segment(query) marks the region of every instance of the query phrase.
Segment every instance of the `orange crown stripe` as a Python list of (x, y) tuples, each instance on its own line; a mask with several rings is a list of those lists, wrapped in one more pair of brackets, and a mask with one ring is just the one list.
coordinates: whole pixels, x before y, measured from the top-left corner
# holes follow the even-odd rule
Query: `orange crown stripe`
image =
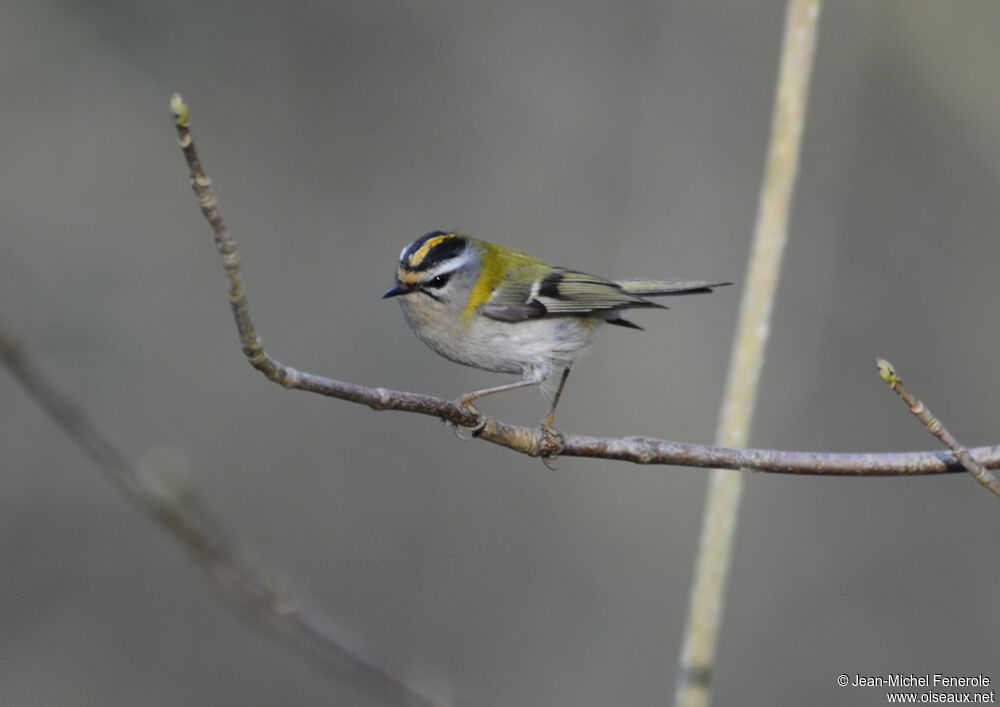
[(409, 256), (407, 265), (411, 268), (418, 268), (427, 255), (429, 251), (446, 239), (452, 238), (456, 234), (443, 234), (429, 239), (416, 251)]

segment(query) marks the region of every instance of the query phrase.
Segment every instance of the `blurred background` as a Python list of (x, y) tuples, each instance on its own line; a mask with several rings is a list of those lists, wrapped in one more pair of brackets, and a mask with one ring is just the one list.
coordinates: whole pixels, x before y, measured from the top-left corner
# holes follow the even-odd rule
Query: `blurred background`
[[(401, 246), (430, 229), (456, 229), (610, 277), (684, 277), (743, 281), (763, 165), (784, 12), (783, 2), (322, 2), (253, 3), (15, 0), (0, 10), (0, 319), (133, 459), (186, 465), (192, 489), (256, 560), (449, 700), (474, 705), (659, 705), (672, 696), (707, 471), (561, 458), (556, 468), (487, 444), (460, 441), (438, 421), (285, 391), (249, 368), (238, 347), (218, 256), (191, 193), (167, 109), (174, 90), (189, 101), (195, 138), (229, 224), (240, 241), (251, 311), (269, 353), (287, 364), (340, 379), (449, 397), (505, 379), (441, 360), (412, 336), (394, 302), (381, 301)], [(1000, 4), (927, 2), (829, 2), (823, 13), (790, 240), (752, 437), (756, 447), (833, 451), (934, 450), (935, 442), (875, 375), (875, 356), (884, 354), (958, 437), (970, 446), (1000, 442), (995, 366), (1000, 165)], [(185, 551), (126, 501), (5, 372), (0, 371), (0, 703), (7, 705), (394, 705), (403, 701), (340, 670), (324, 672), (232, 613)], [(1000, 681), (999, 501), (966, 476), (873, 480), (798, 478), (752, 473), (748, 479), (715, 681), (717, 704), (883, 704), (881, 690), (836, 687), (839, 673), (984, 673)], [(647, 332), (606, 331), (570, 379), (556, 422), (570, 432), (711, 442), (741, 293), (736, 287), (635, 316)], [(483, 401), (482, 409), (512, 422), (535, 425), (547, 408), (541, 394), (524, 390)]]

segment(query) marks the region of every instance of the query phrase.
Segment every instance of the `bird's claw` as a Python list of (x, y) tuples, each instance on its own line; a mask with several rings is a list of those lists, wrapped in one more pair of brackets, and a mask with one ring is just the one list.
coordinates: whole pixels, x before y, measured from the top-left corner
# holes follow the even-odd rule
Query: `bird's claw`
[(536, 449), (544, 464), (551, 470), (555, 469), (553, 462), (565, 448), (566, 442), (565, 436), (562, 432), (551, 425), (551, 415), (542, 422), (539, 428), (539, 433), (536, 445)]
[(478, 437), (487, 424), (487, 418), (476, 407), (471, 404), (471, 399), (463, 396), (457, 400), (457, 404), (466, 409), (476, 416), (478, 420), (474, 426), (470, 427), (463, 426), (456, 423), (451, 423), (456, 436), (465, 441)]

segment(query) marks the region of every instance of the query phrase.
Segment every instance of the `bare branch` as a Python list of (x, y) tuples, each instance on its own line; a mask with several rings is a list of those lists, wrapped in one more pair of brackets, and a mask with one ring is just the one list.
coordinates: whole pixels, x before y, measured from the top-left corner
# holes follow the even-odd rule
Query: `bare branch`
[(968, 449), (960, 444), (957, 440), (917, 397), (907, 389), (899, 378), (892, 364), (883, 358), (878, 358), (877, 364), (880, 377), (907, 404), (910, 410), (924, 425), (927, 429), (952, 451), (961, 464), (985, 487), (1000, 497), (1000, 482), (978, 461), (970, 453)]
[(418, 705), (444, 704), (421, 693), (405, 676), (404, 669), (377, 655), (333, 620), (284, 587), (277, 587), (249, 562), (222, 525), (187, 488), (177, 488), (169, 484), (149, 483), (97, 427), (82, 408), (58, 389), (6, 332), (0, 329), (0, 362), (67, 434), (78, 442), (95, 461), (105, 476), (137, 506), (154, 518), (194, 556), (234, 605), (245, 610), (243, 615), (260, 620), (271, 629), (292, 638), (324, 667), (352, 667), (357, 675), (375, 687), (392, 690)]
[[(875, 454), (847, 454), (741, 449), (675, 442), (643, 437), (609, 438), (574, 435), (547, 435), (537, 428), (514, 426), (481, 414), (473, 408), (432, 396), (357, 385), (300, 371), (271, 358), (265, 351), (249, 317), (245, 292), (240, 277), (236, 241), (223, 222), (209, 179), (205, 174), (198, 158), (188, 124), (188, 108), (179, 95), (174, 95), (171, 105), (179, 143), (191, 173), (191, 184), (205, 217), (211, 225), (229, 282), (229, 295), (242, 348), (249, 362), (269, 379), (287, 388), (302, 390), (366, 405), (376, 410), (395, 410), (433, 416), (462, 427), (475, 429), (477, 438), (532, 456), (575, 456), (653, 464), (811, 475), (860, 476), (905, 476), (962, 472), (965, 468), (951, 455), (938, 452), (922, 452)], [(969, 450), (987, 468), (1000, 468), (1000, 445)]]

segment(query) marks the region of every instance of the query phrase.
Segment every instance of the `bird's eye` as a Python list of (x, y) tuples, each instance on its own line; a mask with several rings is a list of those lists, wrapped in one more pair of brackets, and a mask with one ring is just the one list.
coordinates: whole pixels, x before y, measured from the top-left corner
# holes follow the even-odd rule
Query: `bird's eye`
[(444, 287), (448, 282), (450, 278), (450, 273), (449, 273), (436, 276), (427, 282), (424, 286), (434, 289), (439, 289)]

